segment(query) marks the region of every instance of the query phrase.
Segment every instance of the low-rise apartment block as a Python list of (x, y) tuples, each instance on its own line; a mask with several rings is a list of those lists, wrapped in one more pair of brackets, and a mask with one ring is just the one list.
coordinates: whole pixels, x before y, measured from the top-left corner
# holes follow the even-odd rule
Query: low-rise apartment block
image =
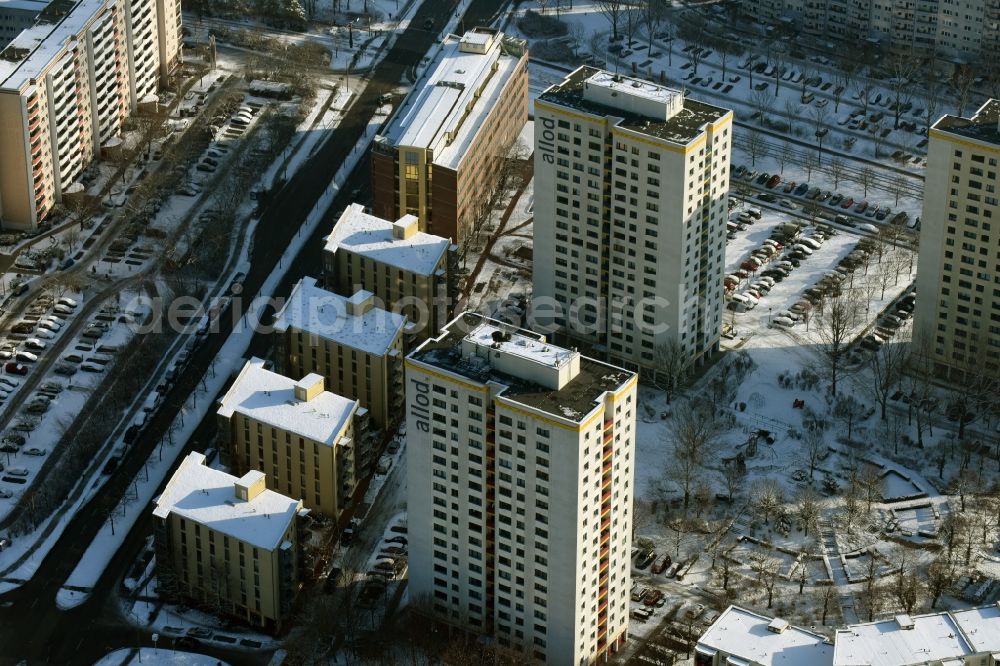
[(289, 496), (301, 498), (305, 507), (336, 520), (352, 500), (359, 476), (356, 465), (358, 440), (367, 437), (367, 412), (354, 400), (325, 391), (323, 376), (312, 373), (297, 381), (266, 369), (264, 359), (252, 358), (247, 362), (222, 400), (217, 412), (224, 441), (234, 471), (263, 470), (268, 487)]
[(144, 101), (155, 98), (158, 87), (180, 63), (181, 12), (179, 0), (79, 0), (65, 12), (66, 3), (53, 3), (40, 13), (37, 24), (19, 33), (0, 53), (0, 201), (0, 218), (5, 228), (33, 230), (83, 170), (119, 134), (124, 120)]
[(637, 375), (546, 342), (545, 337), (467, 312), (407, 357), (407, 454), (410, 599), (426, 614), (477, 634), (489, 635), (530, 662), (585, 665), (604, 660), (623, 646), (628, 634)]
[(695, 647), (695, 666), (995, 666), (1000, 663), (1000, 603), (980, 607), (912, 616), (903, 613), (890, 619), (851, 625), (836, 631), (832, 642), (820, 634), (793, 626), (783, 619), (770, 617), (731, 605), (706, 631)]
[[(275, 359), (278, 372), (286, 376), (299, 377), (311, 373), (322, 375), (327, 389), (340, 395), (355, 397), (368, 412), (372, 430), (393, 430), (403, 415), (403, 362), (408, 331), (406, 317), (377, 307), (373, 293), (361, 289), (348, 298), (317, 287), (315, 278), (305, 277), (297, 283), (287, 301), (275, 318)], [(377, 450), (359, 451), (360, 475), (365, 476), (372, 466)]]
[(735, 606), (730, 606), (720, 615), (699, 640), (695, 649), (695, 666), (830, 666), (834, 648), (827, 638), (817, 633), (793, 626), (783, 619), (769, 617)]
[(252, 625), (279, 632), (300, 588), (300, 522), (308, 513), (300, 501), (266, 489), (263, 472), (251, 471), (238, 477), (207, 467), (204, 454), (193, 452), (183, 459), (159, 497), (154, 500), (154, 537), (159, 587), (168, 594), (186, 597), (214, 611), (243, 619)]
[(435, 335), (453, 314), (458, 293), (457, 277), (457, 247), (447, 239), (419, 231), (416, 216), (406, 215), (394, 223), (367, 213), (362, 205), (352, 204), (342, 213), (325, 242), (323, 261), (326, 287), (341, 295), (350, 296), (360, 289), (373, 293), (380, 307), (403, 314), (412, 322), (415, 340), (419, 341)]
[(374, 143), (371, 157), (374, 212), (381, 217), (394, 220), (408, 214), (418, 217), (421, 230), (462, 243), (480, 217), (497, 185), (499, 171), (527, 119), (528, 83), (526, 42), (487, 28), (475, 28), (461, 36), (447, 35), (421, 77)]
[(974, 368), (1000, 375), (1000, 199), (997, 190), (1000, 171), (1000, 100), (989, 100), (970, 118), (944, 116), (933, 125), (929, 133), (928, 160), (916, 284), (919, 296), (914, 319), (914, 336), (920, 343), (921, 352), (929, 354), (937, 373), (959, 380)]

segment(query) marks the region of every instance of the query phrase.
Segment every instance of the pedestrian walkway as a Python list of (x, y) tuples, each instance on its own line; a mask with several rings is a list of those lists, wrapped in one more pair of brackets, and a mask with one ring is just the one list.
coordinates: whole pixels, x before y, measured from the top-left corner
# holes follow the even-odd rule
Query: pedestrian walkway
[(819, 520), (819, 527), (824, 559), (833, 584), (838, 588), (838, 602), (841, 609), (843, 622), (847, 624), (859, 623), (859, 620), (854, 608), (854, 598), (849, 586), (848, 578), (841, 558), (835, 532), (828, 518), (824, 517)]

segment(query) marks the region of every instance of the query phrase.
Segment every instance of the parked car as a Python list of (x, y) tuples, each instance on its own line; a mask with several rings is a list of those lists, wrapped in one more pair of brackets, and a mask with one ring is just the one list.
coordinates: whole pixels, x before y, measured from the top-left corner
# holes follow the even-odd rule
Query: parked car
[(42, 449), (36, 447), (32, 447), (23, 450), (23, 453), (27, 455), (40, 457), (46, 455), (46, 451)]
[(18, 362), (25, 363), (32, 363), (37, 362), (38, 358), (35, 354), (25, 351), (21, 351), (16, 353), (15, 357)]
[(641, 553), (636, 559), (635, 566), (638, 569), (644, 569), (649, 566), (656, 559), (656, 553), (652, 550)]
[(651, 568), (651, 572), (654, 574), (660, 574), (671, 564), (672, 560), (671, 556), (668, 554), (663, 554), (657, 558)]
[(47, 346), (45, 342), (38, 338), (28, 338), (24, 343), (27, 348), (34, 350), (44, 350)]

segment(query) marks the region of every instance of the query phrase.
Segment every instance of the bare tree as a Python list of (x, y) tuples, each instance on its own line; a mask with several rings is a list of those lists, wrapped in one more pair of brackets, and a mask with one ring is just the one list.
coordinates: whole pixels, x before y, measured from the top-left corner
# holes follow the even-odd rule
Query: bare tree
[(777, 581), (780, 568), (780, 562), (772, 556), (762, 551), (754, 551), (749, 557), (749, 564), (750, 568), (756, 575), (757, 584), (766, 591), (768, 598), (767, 608), (771, 608), (773, 604), (773, 592)]
[(950, 588), (954, 581), (956, 576), (954, 568), (950, 561), (939, 555), (928, 567), (926, 579), (928, 591), (931, 596), (930, 609), (935, 609), (938, 602), (943, 593)]
[(612, 41), (618, 41), (619, 37), (619, 24), (629, 6), (628, 0), (598, 0), (596, 4), (599, 10), (610, 23), (612, 30)]
[(847, 440), (852, 442), (853, 426), (864, 416), (864, 407), (851, 393), (837, 396), (832, 409), (832, 415), (841, 422), (847, 428)]
[(870, 355), (868, 364), (872, 374), (872, 381), (864, 383), (870, 393), (880, 407), (880, 417), (884, 422), (887, 418), (887, 407), (890, 396), (899, 388), (909, 351), (908, 345), (901, 342), (888, 342)]
[(744, 147), (751, 158), (751, 165), (755, 167), (757, 158), (763, 156), (766, 149), (766, 144), (760, 133), (755, 129), (751, 129), (747, 135)]
[(876, 174), (873, 168), (869, 166), (863, 166), (858, 172), (854, 181), (863, 187), (864, 197), (867, 198), (869, 190), (875, 182)]
[(820, 461), (827, 449), (827, 447), (824, 436), (821, 430), (817, 428), (808, 428), (803, 435), (803, 444), (801, 453), (808, 468), (810, 482), (814, 479), (814, 472)]
[(714, 459), (724, 427), (712, 407), (688, 401), (675, 407), (671, 425), (671, 437), (673, 444), (673, 456), (667, 467), (667, 475), (681, 487), (683, 494), (683, 506), (686, 513), (689, 506), (694, 484), (701, 474), (707, 462)]
[(875, 158), (879, 158), (881, 154), (888, 130), (884, 127), (884, 118), (877, 118), (870, 121), (869, 127), (872, 137)]
[(786, 61), (779, 55), (775, 55), (771, 60), (771, 64), (774, 69), (773, 76), (775, 88), (774, 96), (778, 97), (780, 92), (781, 78), (786, 69)]
[(831, 394), (837, 395), (837, 383), (854, 329), (859, 322), (860, 312), (858, 300), (849, 289), (844, 291), (828, 300), (818, 318), (817, 337), (821, 340), (823, 351), (826, 356), (831, 384)]
[(786, 163), (793, 161), (793, 151), (789, 143), (786, 141), (783, 142), (778, 154), (778, 159), (780, 167), (780, 173), (783, 174)]
[(810, 487), (806, 487), (799, 493), (798, 502), (798, 515), (802, 523), (804, 532), (804, 537), (808, 537), (810, 526), (814, 525), (820, 516), (820, 506), (818, 497), (815, 491)]
[(879, 583), (878, 574), (878, 562), (873, 552), (869, 552), (866, 562), (866, 578), (864, 586), (857, 596), (859, 603), (863, 612), (867, 614), (869, 622), (873, 621), (874, 615), (879, 612), (883, 605), (885, 598), (885, 594)]
[[(706, 20), (701, 14), (695, 13), (690, 13), (687, 20), (681, 25), (679, 32), (680, 38), (690, 45), (694, 45), (699, 47), (704, 46), (706, 31)], [(703, 56), (701, 48), (696, 48), (689, 51), (689, 59), (692, 65), (692, 72), (696, 75), (698, 70), (698, 66)]]
[(905, 53), (898, 53), (892, 58), (891, 69), (892, 76), (889, 80), (893, 101), (892, 108), (894, 115), (894, 130), (899, 128), (903, 107), (909, 104), (913, 94), (914, 86), (912, 79), (919, 69), (920, 60), (916, 53), (909, 52)]
[(845, 174), (845, 163), (840, 157), (832, 157), (827, 164), (827, 171), (833, 179), (834, 189), (838, 188), (841, 180)]
[(822, 609), (821, 623), (826, 626), (830, 606), (833, 601), (837, 598), (838, 590), (831, 580), (828, 584), (823, 586), (819, 594), (820, 600), (823, 604)]
[(800, 117), (802, 108), (801, 104), (793, 98), (787, 97), (784, 101), (783, 107), (788, 128), (789, 133), (791, 135), (795, 120)]
[(689, 358), (678, 341), (672, 339), (658, 346), (654, 351), (654, 358), (655, 368), (653, 378), (665, 391), (667, 404), (671, 403), (676, 393), (686, 380), (689, 368)]
[(766, 478), (755, 482), (751, 490), (751, 501), (755, 511), (763, 516), (765, 525), (769, 524), (769, 519), (772, 513), (778, 509), (784, 502), (784, 497), (781, 487), (772, 479)]
[(966, 106), (968, 105), (972, 92), (973, 85), (976, 78), (972, 67), (968, 65), (964, 65), (957, 68), (956, 72), (952, 79), (951, 86), (956, 99), (958, 116), (964, 116)]
[(659, 32), (660, 26), (664, 21), (666, 17), (668, 6), (666, 0), (642, 0), (640, 7), (640, 12), (641, 20), (646, 31), (648, 40), (647, 57), (651, 57), (655, 35)]
[(841, 64), (834, 73), (834, 87), (832, 92), (834, 103), (834, 112), (839, 114), (839, 105), (842, 100), (843, 94), (849, 90), (852, 86), (856, 67), (851, 63), (845, 63)]
[(742, 49), (738, 44), (726, 39), (715, 40), (713, 45), (719, 56), (722, 69), (722, 78), (725, 83), (727, 77), (727, 65), (730, 57), (737, 57), (743, 53)]
[(773, 107), (774, 102), (774, 98), (765, 91), (760, 91), (754, 90), (750, 96), (750, 102), (758, 114), (761, 125), (766, 125), (767, 117)]

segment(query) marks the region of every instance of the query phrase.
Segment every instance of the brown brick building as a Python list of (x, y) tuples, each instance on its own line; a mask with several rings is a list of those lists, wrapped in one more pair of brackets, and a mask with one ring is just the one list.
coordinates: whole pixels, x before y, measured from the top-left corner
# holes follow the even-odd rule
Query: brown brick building
[(527, 50), (523, 40), (512, 39), (495, 30), (476, 28), (462, 36), (448, 35), (416, 85), (374, 143), (371, 160), (374, 214), (385, 219), (398, 219), (409, 213), (419, 218), (420, 230), (461, 243), (494, 189), (501, 163), (527, 121)]

